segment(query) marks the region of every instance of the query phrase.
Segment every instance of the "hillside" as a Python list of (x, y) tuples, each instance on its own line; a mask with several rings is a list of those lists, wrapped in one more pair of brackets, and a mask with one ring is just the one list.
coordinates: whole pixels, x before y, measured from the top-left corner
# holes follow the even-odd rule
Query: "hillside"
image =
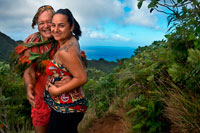
[(12, 39), (8, 36), (1, 32), (0, 33), (0, 47), (1, 45), (0, 50), (0, 61), (6, 61), (7, 63), (10, 54), (14, 48), (15, 47), (17, 46), (17, 43)]
[(97, 68), (95, 69), (100, 70), (104, 72), (108, 73), (112, 72), (113, 69), (118, 66), (118, 63), (114, 62), (110, 62), (105, 60), (102, 58), (98, 59), (100, 60), (88, 60), (88, 68)]

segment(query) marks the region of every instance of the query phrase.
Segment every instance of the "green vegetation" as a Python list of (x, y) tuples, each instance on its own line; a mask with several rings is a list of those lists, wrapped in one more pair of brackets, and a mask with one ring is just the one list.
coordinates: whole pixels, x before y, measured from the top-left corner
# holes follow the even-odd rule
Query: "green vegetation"
[[(85, 114), (89, 116), (94, 115), (99, 118), (105, 115), (112, 106), (115, 110), (123, 108), (125, 111), (126, 117), (130, 119), (131, 127), (130, 132), (146, 132), (150, 133), (159, 132), (200, 132), (200, 82), (200, 54), (200, 13), (200, 3), (196, 0), (185, 0), (169, 1), (167, 2), (159, 0), (151, 0), (148, 6), (151, 12), (155, 10), (159, 11), (165, 7), (170, 10), (166, 12), (169, 17), (169, 32), (166, 36), (167, 40), (155, 41), (151, 45), (137, 48), (134, 55), (129, 59), (118, 60), (119, 65), (114, 70), (108, 74), (94, 68), (89, 68), (88, 71), (89, 79), (87, 84), (83, 86), (85, 93), (89, 100), (89, 111)], [(25, 90), (23, 86), (23, 81), (16, 75), (14, 75), (15, 78), (9, 78), (12, 74), (7, 64), (1, 64), (0, 75), (1, 84), (0, 103), (0, 116), (0, 122), (4, 127), (0, 129), (5, 131), (9, 130), (11, 131), (15, 129), (22, 130), (23, 124), (29, 117), (26, 112), (30, 109), (29, 105), (25, 104), (26, 99)], [(87, 120), (86, 129), (92, 123), (91, 119)], [(138, 7), (141, 8), (143, 0), (138, 1)], [(11, 81), (15, 79), (15, 82)]]
[(24, 86), (23, 79), (11, 71), (9, 65), (2, 62), (0, 62), (0, 132), (4, 133), (4, 131), (6, 132), (17, 131), (15, 132), (26, 131), (22, 128), (30, 129), (31, 125), (30, 112), (30, 106), (27, 99), (26, 98), (26, 92)]
[(94, 68), (98, 70), (100, 70), (106, 73), (108, 73), (112, 72), (113, 69), (118, 66), (118, 63), (116, 62), (111, 61), (113, 62), (111, 62), (107, 61), (102, 58), (98, 59), (100, 60), (89, 60), (87, 61), (88, 65), (88, 68)]
[[(159, 0), (151, 0), (148, 6), (151, 12), (154, 10), (168, 14), (169, 24), (169, 34), (166, 35), (167, 40), (155, 41), (150, 46), (140, 47), (135, 51), (135, 55), (128, 59), (119, 60), (120, 67), (119, 65), (112, 73), (96, 80), (90, 80), (84, 87), (86, 93), (90, 92), (89, 99), (93, 99), (90, 104), (96, 110), (96, 114), (99, 118), (106, 113), (113, 104), (118, 107), (125, 108), (127, 117), (129, 117), (132, 125), (131, 132), (148, 132), (152, 133), (157, 132), (200, 132), (200, 117), (199, 113), (200, 109), (200, 100), (199, 78), (200, 68), (199, 70), (200, 62), (200, 25), (199, 21), (200, 3), (195, 0), (187, 0), (169, 1), (167, 2)], [(144, 0), (140, 0), (137, 4), (140, 9)], [(165, 7), (169, 10), (167, 12), (160, 10)], [(117, 97), (120, 97), (120, 101), (116, 102)]]

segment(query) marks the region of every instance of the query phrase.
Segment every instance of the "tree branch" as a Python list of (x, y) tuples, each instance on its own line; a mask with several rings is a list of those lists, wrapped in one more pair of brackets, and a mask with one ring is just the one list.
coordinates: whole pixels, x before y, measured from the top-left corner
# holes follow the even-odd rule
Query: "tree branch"
[(170, 8), (170, 7), (174, 7), (172, 6), (167, 5), (169, 4), (164, 4), (158, 3), (158, 5), (164, 7), (173, 12), (175, 11)]
[(181, 4), (177, 3), (171, 4), (172, 5), (166, 4), (164, 1), (164, 4), (158, 3), (158, 5), (165, 7), (173, 7), (171, 8), (177, 7), (181, 7), (188, 4), (189, 4), (193, 3), (191, 1), (186, 3)]
[(161, 12), (165, 14), (169, 14), (170, 15), (172, 13), (168, 13), (164, 11), (158, 10), (156, 7), (155, 9), (156, 11)]

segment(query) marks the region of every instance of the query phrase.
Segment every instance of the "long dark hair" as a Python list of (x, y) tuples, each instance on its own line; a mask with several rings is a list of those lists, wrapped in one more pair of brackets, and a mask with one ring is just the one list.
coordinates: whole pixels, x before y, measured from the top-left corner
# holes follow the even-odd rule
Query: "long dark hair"
[(67, 9), (60, 9), (55, 12), (54, 15), (57, 14), (62, 14), (67, 16), (67, 20), (69, 23), (71, 28), (73, 24), (74, 26), (74, 28), (72, 32), (74, 33), (72, 33), (76, 38), (78, 41), (80, 36), (81, 36), (82, 32), (80, 28), (80, 25), (79, 24), (73, 16), (70, 10), (66, 8)]

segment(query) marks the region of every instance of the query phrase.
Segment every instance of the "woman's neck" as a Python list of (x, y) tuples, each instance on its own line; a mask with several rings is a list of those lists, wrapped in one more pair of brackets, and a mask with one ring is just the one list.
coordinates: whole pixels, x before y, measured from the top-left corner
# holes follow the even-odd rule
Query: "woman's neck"
[(73, 37), (74, 36), (71, 36), (63, 40), (58, 41), (61, 47), (63, 45)]

